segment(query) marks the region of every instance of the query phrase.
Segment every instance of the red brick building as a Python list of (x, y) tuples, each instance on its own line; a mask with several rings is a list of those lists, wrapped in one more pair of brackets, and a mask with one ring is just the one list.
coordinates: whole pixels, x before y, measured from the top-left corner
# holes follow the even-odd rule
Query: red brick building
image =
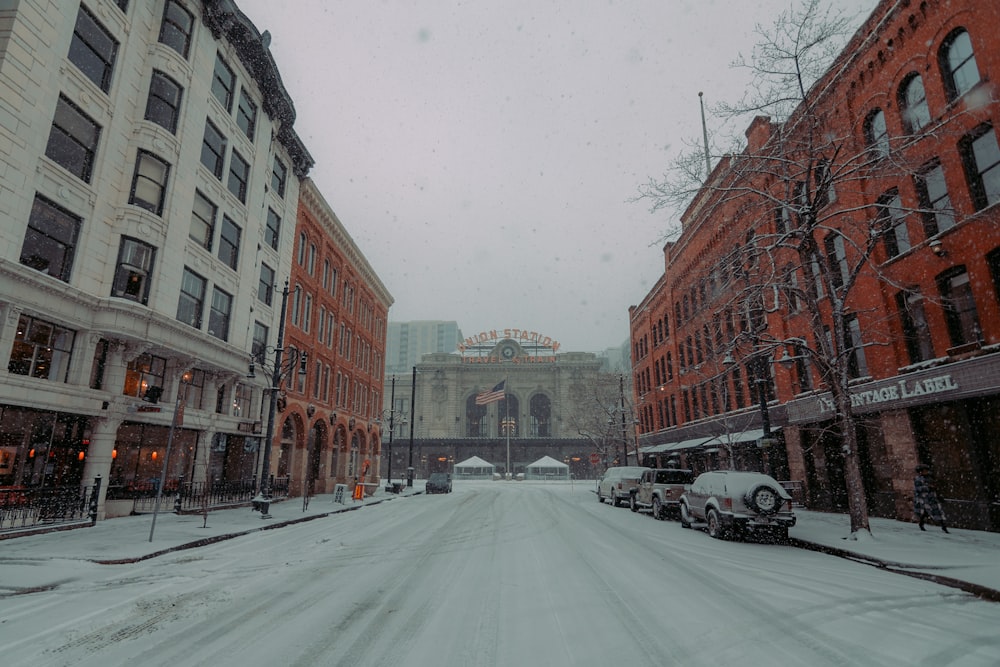
[[(302, 494), (303, 483), (310, 483), (314, 493), (332, 492), (336, 484), (368, 483), (371, 492), (378, 483), (381, 444), (378, 420), (381, 414), (388, 310), (394, 300), (312, 181), (306, 178), (301, 184), (287, 310), (284, 345), (287, 376), (278, 404), (270, 468), (279, 477), (291, 475), (291, 495)], [(280, 284), (276, 276), (261, 276), (261, 284)], [(254, 338), (268, 340), (266, 332)]]
[[(911, 517), (913, 471), (917, 461), (931, 463), (952, 522), (970, 527), (1000, 530), (1000, 151), (998, 144), (1000, 43), (992, 27), (1000, 20), (1000, 5), (982, 0), (908, 2), (882, 2), (791, 116), (780, 124), (758, 117), (747, 130), (747, 150), (721, 160), (682, 217), (682, 234), (664, 247), (665, 273), (641, 303), (630, 309), (634, 383), (643, 451), (650, 462), (677, 462), (699, 470), (729, 467), (759, 469), (800, 484), (807, 507), (845, 510), (845, 445), (853, 442), (869, 510), (874, 516)], [(830, 375), (812, 349), (841, 355), (856, 429), (849, 441), (837, 429)], [(803, 247), (803, 220), (813, 220), (814, 248)]]

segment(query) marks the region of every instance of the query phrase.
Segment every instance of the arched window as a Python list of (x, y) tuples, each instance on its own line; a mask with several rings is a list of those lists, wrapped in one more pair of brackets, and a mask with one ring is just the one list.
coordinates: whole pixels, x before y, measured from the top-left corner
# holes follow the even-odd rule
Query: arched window
[(466, 437), (477, 438), (489, 436), (486, 419), (487, 405), (477, 405), (475, 401), (477, 395), (473, 394), (466, 399)]
[(873, 158), (879, 159), (888, 156), (889, 150), (889, 141), (885, 115), (881, 109), (875, 109), (867, 115), (864, 125), (864, 130), (865, 142)]
[(530, 401), (530, 437), (552, 437), (551, 424), (551, 402), (548, 396), (541, 394), (535, 394)]
[(970, 36), (964, 28), (959, 28), (952, 32), (943, 42), (939, 52), (939, 63), (946, 92), (949, 101), (955, 100), (980, 82), (980, 77), (973, 50)]
[(496, 433), (501, 437), (517, 437), (519, 434), (519, 400), (508, 392), (502, 400), (497, 403), (497, 428)]
[(904, 80), (899, 91), (899, 107), (901, 111), (903, 123), (908, 133), (913, 134), (929, 123), (931, 118), (926, 98), (924, 86), (920, 74), (913, 73)]

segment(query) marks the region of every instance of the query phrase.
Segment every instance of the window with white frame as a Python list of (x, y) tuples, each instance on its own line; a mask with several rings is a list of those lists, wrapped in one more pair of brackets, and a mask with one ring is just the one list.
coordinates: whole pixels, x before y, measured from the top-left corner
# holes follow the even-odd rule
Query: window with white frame
[(214, 286), (210, 311), (208, 331), (209, 334), (223, 341), (228, 341), (233, 296)]
[(102, 129), (76, 105), (61, 94), (58, 99), (46, 148), (45, 155), (75, 176), (88, 183), (91, 181), (94, 163)]
[(158, 41), (172, 48), (185, 58), (188, 57), (191, 41), (194, 22), (193, 16), (186, 10), (178, 0), (166, 0)]
[(118, 43), (109, 32), (82, 4), (79, 9), (68, 55), (68, 59), (85, 75), (105, 93), (109, 91), (118, 48)]
[(207, 250), (211, 251), (213, 246), (214, 228), (217, 211), (217, 206), (200, 192), (196, 190), (194, 196), (191, 224), (189, 231), (189, 237)]
[(164, 207), (167, 182), (170, 169), (170, 165), (158, 157), (140, 149), (137, 153), (136, 163), (129, 203), (144, 209), (157, 215), (162, 215)]
[(48, 200), (36, 195), (31, 211), (19, 260), (21, 264), (42, 272), (65, 282), (69, 281), (81, 226), (82, 219), (57, 206)]
[(123, 236), (121, 241), (117, 265), (112, 287), (111, 296), (127, 299), (143, 304), (147, 304), (150, 288), (150, 275), (152, 271), (155, 254), (155, 248), (151, 245), (137, 239)]
[(67, 380), (75, 336), (75, 331), (21, 313), (18, 320), (8, 366), (8, 373), (65, 383)]
[(222, 57), (218, 52), (214, 69), (211, 90), (214, 96), (228, 113), (232, 110), (232, 104), (235, 93), (235, 75), (232, 70)]

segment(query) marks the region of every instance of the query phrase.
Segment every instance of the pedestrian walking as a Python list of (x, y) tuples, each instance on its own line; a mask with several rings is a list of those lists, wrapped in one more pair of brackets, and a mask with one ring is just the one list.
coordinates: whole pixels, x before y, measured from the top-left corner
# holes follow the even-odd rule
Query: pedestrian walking
[(925, 464), (919, 464), (916, 468), (916, 473), (914, 481), (914, 512), (918, 519), (919, 529), (925, 530), (924, 526), (925, 520), (929, 519), (941, 526), (943, 532), (949, 533), (942, 506), (937, 496), (929, 466)]

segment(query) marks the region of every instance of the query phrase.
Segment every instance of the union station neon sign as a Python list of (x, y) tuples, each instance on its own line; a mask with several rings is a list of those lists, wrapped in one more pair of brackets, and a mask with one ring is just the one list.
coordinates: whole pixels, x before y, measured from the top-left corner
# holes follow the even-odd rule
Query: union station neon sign
[(467, 338), (458, 347), (458, 351), (463, 354), (472, 348), (479, 348), (506, 339), (513, 340), (521, 344), (527, 344), (550, 349), (554, 354), (560, 347), (560, 343), (543, 334), (525, 329), (511, 328), (504, 328), (481, 332)]

